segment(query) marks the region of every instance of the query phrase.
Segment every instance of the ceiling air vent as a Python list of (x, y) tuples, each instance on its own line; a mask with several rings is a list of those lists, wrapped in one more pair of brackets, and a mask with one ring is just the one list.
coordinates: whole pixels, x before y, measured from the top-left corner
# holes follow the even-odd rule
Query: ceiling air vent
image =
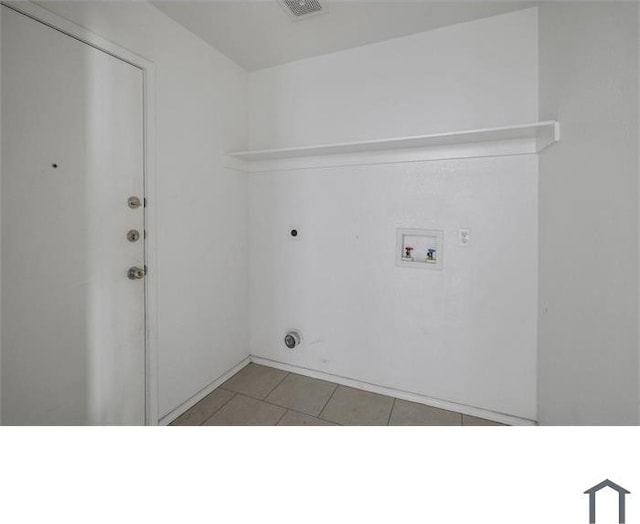
[(295, 20), (297, 20), (325, 12), (326, 8), (322, 6), (318, 0), (280, 0), (281, 4), (287, 13)]

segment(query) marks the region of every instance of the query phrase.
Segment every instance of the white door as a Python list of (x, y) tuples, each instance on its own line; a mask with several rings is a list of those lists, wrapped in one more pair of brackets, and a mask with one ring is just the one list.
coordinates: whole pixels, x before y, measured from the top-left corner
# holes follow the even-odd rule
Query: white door
[[(144, 267), (144, 207), (129, 208), (128, 197), (143, 199), (143, 74), (140, 69), (3, 6), (1, 38), (2, 62), (2, 159), (1, 222), (2, 330), (1, 395), (3, 424), (29, 425), (145, 424), (145, 346), (144, 279), (128, 279), (129, 267)], [(140, 239), (132, 242), (126, 237), (129, 230), (140, 231)]]

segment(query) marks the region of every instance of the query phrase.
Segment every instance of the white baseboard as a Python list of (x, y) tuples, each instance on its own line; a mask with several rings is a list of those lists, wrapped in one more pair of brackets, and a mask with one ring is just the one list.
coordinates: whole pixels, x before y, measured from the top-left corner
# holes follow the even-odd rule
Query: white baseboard
[(535, 421), (462, 404), (377, 385), (341, 376), (305, 368), (251, 355), (237, 364), (172, 411), (159, 420), (159, 425), (167, 425), (177, 418), (246, 366), (251, 362), (285, 371), (328, 381), (355, 388), (447, 410), (454, 411), (467, 415), (478, 417), (513, 426), (529, 426), (536, 425)]
[(186, 401), (166, 415), (161, 418), (158, 423), (160, 425), (167, 425), (173, 421), (221, 385), (251, 362), (251, 357), (247, 357), (234, 366)]
[(531, 426), (536, 425), (535, 421), (484, 409), (439, 399), (364, 382), (349, 378), (300, 367), (252, 355), (250, 358), (251, 362), (298, 374), (332, 382), (351, 387), (426, 405), (448, 410), (513, 426)]

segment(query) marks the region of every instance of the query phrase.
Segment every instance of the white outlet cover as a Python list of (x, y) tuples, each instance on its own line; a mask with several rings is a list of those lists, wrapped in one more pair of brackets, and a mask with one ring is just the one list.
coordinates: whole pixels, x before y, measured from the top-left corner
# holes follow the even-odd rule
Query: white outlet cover
[(470, 228), (459, 228), (458, 231), (458, 246), (461, 247), (466, 247), (470, 245), (471, 241), (471, 232)]

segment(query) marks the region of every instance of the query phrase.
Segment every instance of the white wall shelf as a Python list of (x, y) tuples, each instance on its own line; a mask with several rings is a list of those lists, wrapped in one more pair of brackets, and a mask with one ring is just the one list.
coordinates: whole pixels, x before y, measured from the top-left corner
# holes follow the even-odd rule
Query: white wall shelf
[(559, 123), (555, 121), (546, 121), (528, 124), (424, 135), (300, 147), (231, 152), (227, 156), (244, 162), (248, 171), (268, 171), (396, 162), (434, 160), (520, 154), (535, 154), (559, 140)]

